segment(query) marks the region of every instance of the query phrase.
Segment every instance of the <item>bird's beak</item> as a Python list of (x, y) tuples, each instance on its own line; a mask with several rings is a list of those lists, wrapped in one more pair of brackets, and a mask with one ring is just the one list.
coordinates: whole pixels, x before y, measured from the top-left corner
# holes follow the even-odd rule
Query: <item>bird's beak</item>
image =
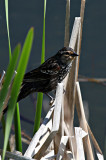
[(74, 53), (70, 52), (70, 56), (74, 57), (79, 56), (76, 52), (72, 52)]
[(78, 54), (74, 52), (74, 53), (71, 55), (75, 57), (76, 56), (80, 56)]

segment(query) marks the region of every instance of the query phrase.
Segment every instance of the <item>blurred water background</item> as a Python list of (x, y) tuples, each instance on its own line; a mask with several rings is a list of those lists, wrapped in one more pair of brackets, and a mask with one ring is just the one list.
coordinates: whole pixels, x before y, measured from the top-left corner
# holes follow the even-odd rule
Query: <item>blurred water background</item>
[[(105, 18), (106, 16), (106, 1), (104, 0), (102, 2), (98, 0), (97, 1), (87, 0), (86, 4), (83, 29), (82, 47), (81, 52), (80, 67), (79, 74), (89, 77), (104, 78), (106, 77), (106, 24)], [(26, 35), (30, 27), (33, 26), (35, 30), (35, 36), (32, 50), (27, 69), (29, 71), (39, 66), (40, 62), (41, 54), (42, 39), (43, 17), (43, 1), (39, 0), (10, 0), (9, 3), (9, 17), (10, 31), (10, 35), (12, 50), (14, 49), (17, 43), (23, 44)], [(86, 109), (89, 113), (88, 120), (91, 128), (103, 152), (104, 152), (104, 146), (106, 139), (106, 86), (99, 84), (83, 82), (80, 83), (82, 95)], [(63, 47), (64, 43), (65, 16), (66, 0), (47, 0), (46, 21), (46, 59), (55, 54), (59, 49)], [(8, 55), (8, 40), (6, 28), (4, 1), (2, 0), (0, 2), (0, 73), (7, 68), (9, 58)], [(26, 132), (30, 136), (32, 136), (32, 131), (35, 112), (36, 104), (36, 94), (34, 94), (20, 102), (20, 111), (21, 115), (32, 121), (29, 123), (21, 120), (22, 130)], [(70, 33), (71, 33), (72, 28), (75, 17), (79, 17), (80, 13), (80, 0), (71, 0), (70, 21)], [(44, 117), (49, 107), (48, 98), (44, 96), (43, 108), (42, 113), (42, 117)], [(3, 135), (2, 130), (0, 124), (0, 148), (2, 148), (3, 140)], [(24, 150), (26, 149), (27, 145), (25, 145)], [(75, 124), (78, 125), (76, 120)]]

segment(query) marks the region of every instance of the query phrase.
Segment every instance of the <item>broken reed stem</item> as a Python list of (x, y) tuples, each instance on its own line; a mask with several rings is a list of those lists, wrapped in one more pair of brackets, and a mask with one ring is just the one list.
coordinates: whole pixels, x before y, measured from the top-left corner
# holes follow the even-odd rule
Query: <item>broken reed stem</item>
[(55, 137), (54, 140), (54, 151), (55, 155), (57, 155), (60, 143), (61, 137), (64, 136), (64, 107), (62, 104), (61, 108), (61, 112), (60, 115), (61, 113), (60, 118), (60, 123), (58, 132)]
[(65, 150), (66, 149), (66, 145), (69, 137), (67, 136), (62, 136), (61, 138), (60, 145), (58, 147), (58, 151), (57, 155), (56, 160), (60, 160), (63, 159)]
[[(34, 156), (35, 158), (40, 159), (43, 155), (50, 144), (51, 142), (54, 138), (59, 129), (60, 121), (61, 106), (62, 102), (63, 88), (63, 84), (61, 83), (59, 83), (57, 87), (56, 93), (56, 97), (55, 101), (53, 105), (49, 111), (47, 115), (44, 120), (43, 124), (41, 125), (39, 129), (34, 136), (29, 146), (24, 155), (27, 157), (29, 157), (29, 158)], [(46, 138), (44, 143), (41, 146), (36, 154), (35, 156), (35, 154), (36, 148), (35, 148), (39, 142), (40, 137), (44, 134), (44, 131), (48, 121), (49, 121), (53, 112), (54, 109), (53, 124), (53, 126), (51, 131)], [(55, 104), (55, 109), (54, 107)]]
[(57, 131), (58, 133), (60, 121), (61, 110), (62, 106), (63, 92), (63, 83), (58, 83), (57, 89), (56, 90), (56, 94), (55, 105), (53, 119), (53, 126), (52, 131)]
[(51, 107), (47, 114), (42, 124), (39, 129), (35, 134), (32, 139), (29, 146), (28, 147), (24, 155), (24, 156), (29, 157), (33, 157), (34, 155), (34, 153), (33, 153), (37, 144), (38, 144), (40, 138), (42, 133), (43, 133), (44, 130), (46, 125), (48, 122), (53, 112), (54, 108), (53, 106), (52, 109)]
[(34, 157), (37, 159), (40, 159), (44, 154), (50, 144), (58, 132), (60, 124), (61, 109), (62, 104), (63, 90), (63, 83), (58, 83), (57, 89), (56, 92), (55, 106), (54, 111), (53, 120), (53, 124), (52, 129), (50, 133), (47, 138), (46, 138), (44, 143), (43, 143), (41, 147), (37, 153)]
[[(6, 151), (6, 157), (11, 159), (20, 160), (34, 160), (36, 159), (26, 157), (24, 156), (18, 154), (20, 153), (14, 153)], [(1, 156), (3, 152), (4, 151), (0, 149), (0, 154)]]
[[(81, 128), (87, 133), (88, 133), (88, 131), (85, 115), (83, 105), (81, 93), (79, 84), (80, 83), (76, 82), (76, 107), (77, 111), (80, 124)], [(94, 160), (92, 149), (89, 136), (88, 134), (84, 139), (84, 144), (87, 157), (87, 159)]]
[[(64, 120), (63, 116), (64, 116), (62, 112), (63, 112), (62, 106), (62, 102), (63, 98), (62, 99), (63, 95), (63, 83), (61, 83), (57, 85), (60, 85), (60, 89), (57, 89), (56, 94), (56, 100), (54, 113), (53, 118), (53, 128), (55, 128), (51, 130), (53, 131), (54, 129), (58, 131), (54, 139), (54, 153), (57, 154), (58, 152), (58, 148), (60, 144), (61, 137), (62, 137), (64, 133), (63, 124), (63, 118)], [(59, 97), (61, 93), (61, 97), (59, 100), (58, 96), (59, 94)], [(59, 125), (58, 123), (59, 121)], [(57, 126), (59, 127), (56, 127)]]

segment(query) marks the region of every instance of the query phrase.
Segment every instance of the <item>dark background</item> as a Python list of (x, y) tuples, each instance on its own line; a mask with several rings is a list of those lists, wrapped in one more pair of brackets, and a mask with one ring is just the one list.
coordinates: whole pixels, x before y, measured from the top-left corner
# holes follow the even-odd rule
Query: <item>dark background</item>
[[(82, 45), (80, 63), (80, 67), (79, 74), (89, 77), (106, 78), (106, 48), (105, 50), (106, 44), (106, 19), (105, 21), (106, 13), (106, 1), (104, 0), (102, 2), (98, 0), (97, 1), (87, 0), (86, 4), (84, 20)], [(41, 54), (43, 22), (43, 1), (39, 0), (9, 0), (9, 14), (10, 36), (12, 52), (18, 42), (20, 42), (23, 45), (26, 35), (30, 27), (33, 26), (35, 31), (35, 34), (33, 46), (27, 69), (27, 71), (31, 70), (38, 66), (39, 66), (40, 62)], [(83, 99), (86, 103), (85, 107), (89, 106), (88, 107), (89, 111), (89, 123), (92, 130), (103, 152), (104, 152), (104, 146), (106, 134), (106, 87), (100, 84), (90, 83), (81, 82), (80, 85)], [(46, 59), (56, 53), (59, 49), (63, 47), (64, 43), (65, 16), (66, 0), (47, 0), (46, 21)], [(5, 11), (5, 7), (4, 0), (1, 0), (0, 3), (0, 73), (7, 68), (8, 63), (9, 59), (8, 54), (8, 40), (6, 26)], [(26, 117), (34, 122), (35, 109), (34, 96), (36, 100), (35, 94), (25, 99), (20, 102), (20, 111), (22, 116)], [(70, 9), (70, 34), (71, 32), (75, 17), (80, 17), (80, 6), (81, 0), (71, 0)], [(30, 124), (24, 121), (21, 121), (22, 126), (22, 130), (26, 132), (30, 136), (32, 136), (33, 123)], [(42, 116), (44, 116), (46, 111), (47, 111), (49, 106), (47, 100), (44, 95), (44, 104)], [(0, 142), (3, 136), (2, 134), (2, 130), (0, 130)], [(3, 139), (0, 144), (0, 148), (2, 148)]]

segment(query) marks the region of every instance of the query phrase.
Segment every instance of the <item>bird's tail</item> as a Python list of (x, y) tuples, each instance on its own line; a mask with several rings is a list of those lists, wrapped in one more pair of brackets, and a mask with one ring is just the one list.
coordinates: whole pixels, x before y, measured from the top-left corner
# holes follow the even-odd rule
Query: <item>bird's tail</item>
[(31, 90), (32, 86), (31, 88), (32, 83), (25, 83), (20, 90), (20, 91), (17, 101), (18, 102), (22, 99), (29, 95), (29, 94), (34, 91)]
[[(29, 94), (33, 92), (32, 88), (33, 90), (33, 85), (32, 87), (33, 83), (24, 83), (21, 88), (20, 91), (19, 95), (18, 96), (17, 102), (18, 102), (22, 99), (29, 95)], [(3, 114), (5, 114), (8, 108), (8, 104), (7, 107), (3, 110)]]

